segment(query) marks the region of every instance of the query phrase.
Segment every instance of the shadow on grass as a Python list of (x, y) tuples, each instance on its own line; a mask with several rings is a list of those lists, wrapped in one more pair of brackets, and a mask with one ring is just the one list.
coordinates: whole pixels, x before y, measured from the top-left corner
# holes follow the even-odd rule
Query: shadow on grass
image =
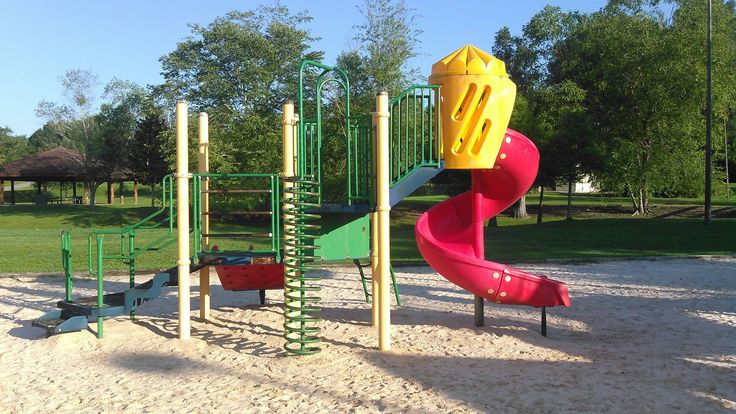
[(46, 221), (51, 228), (58, 227), (77, 227), (84, 228), (107, 227), (122, 227), (134, 223), (159, 209), (142, 206), (118, 207), (106, 205), (96, 205), (93, 210), (84, 205), (49, 205), (45, 206), (27, 205), (7, 206), (3, 211), (8, 217), (12, 216), (19, 220), (19, 224), (31, 220), (39, 220)]

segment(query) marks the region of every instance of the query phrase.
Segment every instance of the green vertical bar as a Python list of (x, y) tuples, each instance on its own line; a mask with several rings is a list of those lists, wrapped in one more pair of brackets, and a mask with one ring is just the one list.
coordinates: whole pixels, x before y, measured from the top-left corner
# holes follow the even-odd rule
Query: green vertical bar
[[(131, 230), (128, 237), (129, 247), (129, 287), (134, 289), (135, 285), (135, 230)], [(130, 313), (131, 319), (135, 319), (135, 311), (133, 308)]]
[[(317, 173), (316, 177), (318, 194), (318, 204), (322, 204), (322, 185), (321, 187), (322, 179), (322, 167), (321, 158), (322, 136), (321, 120), (318, 116), (318, 123), (317, 127), (318, 131), (317, 150)], [(318, 110), (320, 108), (318, 105)], [(320, 114), (321, 117), (321, 111)]]
[(202, 224), (201, 205), (201, 176), (195, 175), (193, 181), (192, 195), (193, 205), (193, 215), (192, 219), (194, 231), (194, 254), (197, 255), (202, 249), (201, 224)]
[[(173, 196), (173, 180), (170, 174), (167, 178), (169, 183), (168, 185), (169, 195), (168, 193), (169, 211), (169, 233), (173, 232), (173, 224), (174, 220), (173, 216), (174, 210), (173, 203), (174, 205)], [(164, 202), (166, 201), (161, 201)]]
[(93, 264), (92, 243), (92, 236), (91, 232), (88, 236), (88, 270), (90, 274), (93, 273)]
[[(353, 143), (354, 153), (353, 157), (354, 167), (354, 185), (353, 192), (356, 199), (359, 198), (361, 192), (360, 185), (360, 169), (361, 163), (359, 158), (361, 154), (360, 147), (360, 139), (358, 127), (351, 124), (351, 138), (350, 138)], [(358, 122), (356, 119), (356, 123)]]
[(414, 147), (414, 166), (416, 169), (417, 163), (417, 102), (416, 89), (412, 90), (413, 102), (413, 125), (414, 143), (413, 141)]
[(270, 198), (271, 225), (271, 249), (275, 254), (277, 250), (278, 232), (277, 234), (276, 221), (275, 223), (277, 213), (274, 208), (275, 206), (275, 199), (277, 191), (274, 185), (274, 176), (270, 176), (269, 181), (271, 191)]
[(347, 119), (346, 138), (347, 162), (347, 193), (348, 199), (347, 201), (348, 205), (352, 204), (353, 186), (353, 165), (355, 164), (355, 160), (352, 158), (355, 156), (355, 152), (352, 147), (353, 143), (351, 139), (350, 128), (350, 121), (351, 120)]
[[(394, 145), (394, 111), (395, 105), (390, 105), (389, 110), (389, 176), (389, 180), (393, 180), (394, 169), (394, 165), (393, 158), (395, 154), (393, 149)], [(373, 153), (373, 142), (376, 138), (375, 132), (375, 128), (373, 127), (373, 123), (371, 123), (371, 129), (372, 139), (371, 146), (372, 156), (377, 157), (377, 154)], [(376, 172), (375, 165), (373, 167), (373, 172), (372, 176), (374, 181), (378, 179), (375, 176)], [(373, 161), (375, 164), (375, 159)], [(375, 194), (374, 197), (375, 200)]]
[(397, 181), (401, 174), (402, 168), (401, 163), (402, 159), (401, 154), (401, 149), (402, 145), (401, 141), (402, 123), (402, 115), (401, 111), (402, 105), (402, 100), (399, 100), (397, 108), (398, 116), (397, 122), (398, 120), (397, 129), (397, 159), (398, 163), (397, 170)]
[(409, 96), (408, 94), (402, 99), (406, 99), (406, 109), (403, 110), (406, 114), (406, 118), (404, 120), (404, 158), (406, 161), (404, 167), (404, 173), (405, 175), (409, 173)]
[(65, 286), (65, 301), (72, 302), (73, 278), (72, 262), (71, 251), (71, 247), (70, 230), (64, 230), (62, 233), (61, 243), (62, 241), (62, 261), (64, 269), (66, 281)]
[(315, 167), (314, 164), (314, 150), (315, 136), (316, 132), (314, 124), (309, 124), (309, 134), (304, 138), (309, 140), (309, 170), (304, 173), (314, 174)]
[(440, 151), (441, 139), (441, 132), (442, 134), (441, 125), (441, 101), (440, 88), (438, 85), (435, 89), (435, 97), (437, 108), (435, 116), (437, 120), (436, 133), (436, 141), (435, 145), (436, 151), (436, 159), (437, 157), (436, 163), (439, 165), (441, 155)]
[[(429, 116), (429, 161), (433, 163), (433, 137), (434, 139), (433, 132), (433, 104), (431, 103), (430, 102), (428, 110)], [(431, 95), (430, 93), (430, 98), (428, 99), (431, 99)]]
[(421, 161), (423, 165), (427, 162), (426, 158), (425, 147), (426, 143), (425, 124), (425, 88), (422, 88), (420, 92), (421, 96), (420, 100), (421, 104), (420, 103), (421, 121), (420, 127), (421, 151)]
[(103, 328), (103, 317), (98, 315), (104, 305), (104, 296), (103, 265), (103, 235), (96, 235), (97, 247), (97, 306), (98, 310), (97, 325), (97, 338), (102, 338), (104, 333)]

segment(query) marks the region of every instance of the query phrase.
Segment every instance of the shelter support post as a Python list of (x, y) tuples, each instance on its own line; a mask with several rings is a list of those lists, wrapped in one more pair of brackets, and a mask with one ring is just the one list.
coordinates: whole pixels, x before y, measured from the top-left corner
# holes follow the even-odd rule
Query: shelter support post
[(15, 181), (13, 180), (10, 181), (11, 185), (11, 204), (14, 205), (16, 204), (15, 187)]
[(138, 181), (136, 180), (134, 180), (133, 185), (133, 201), (134, 205), (137, 205), (138, 203)]
[(5, 204), (5, 185), (3, 180), (0, 180), (0, 204)]

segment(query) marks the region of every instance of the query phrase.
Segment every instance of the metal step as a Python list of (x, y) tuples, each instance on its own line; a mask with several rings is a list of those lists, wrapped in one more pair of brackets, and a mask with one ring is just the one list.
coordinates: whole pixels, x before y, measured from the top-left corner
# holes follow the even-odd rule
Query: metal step
[[(103, 307), (97, 307), (97, 296), (84, 297), (69, 301), (63, 300), (56, 303), (58, 309), (47, 313), (32, 322), (32, 326), (39, 327), (45, 329), (47, 336), (63, 333), (87, 329), (88, 321), (94, 321), (99, 317), (109, 317), (127, 314), (147, 301), (160, 296), (163, 286), (178, 286), (178, 267), (173, 267), (162, 272), (157, 273), (153, 278), (135, 287), (122, 292), (112, 293), (103, 295)], [(204, 259), (197, 263), (193, 263), (190, 267), (190, 272), (195, 272), (205, 265), (214, 263), (214, 259)]]
[(161, 295), (163, 286), (168, 286), (172, 281), (171, 273), (166, 273), (173, 270), (170, 269), (166, 272), (158, 273), (150, 280), (124, 292), (124, 308), (126, 312), (130, 312), (144, 303)]
[(84, 315), (89, 318), (106, 317), (121, 315), (125, 313), (124, 304), (124, 292), (108, 294), (103, 296), (103, 306), (98, 308), (97, 301), (97, 296), (78, 298), (73, 301), (68, 301), (64, 300), (57, 302), (57, 307), (62, 310), (74, 315)]
[(87, 329), (88, 323), (87, 317), (83, 315), (70, 315), (61, 310), (56, 310), (47, 313), (41, 317), (33, 321), (31, 326), (43, 328), (46, 332), (47, 337), (52, 335), (69, 332), (79, 331)]
[(420, 167), (415, 169), (400, 181), (389, 189), (389, 200), (392, 207), (399, 203), (403, 199), (415, 191), (421, 186), (444, 170), (444, 161), (440, 167)]

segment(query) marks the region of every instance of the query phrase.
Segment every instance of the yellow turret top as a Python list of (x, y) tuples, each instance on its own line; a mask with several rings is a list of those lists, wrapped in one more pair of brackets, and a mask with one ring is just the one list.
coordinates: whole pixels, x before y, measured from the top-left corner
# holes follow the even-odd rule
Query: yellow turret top
[(447, 56), (436, 63), (432, 67), (432, 75), (429, 79), (455, 75), (491, 75), (508, 77), (504, 62), (496, 58), (484, 51), (471, 45), (466, 45)]

